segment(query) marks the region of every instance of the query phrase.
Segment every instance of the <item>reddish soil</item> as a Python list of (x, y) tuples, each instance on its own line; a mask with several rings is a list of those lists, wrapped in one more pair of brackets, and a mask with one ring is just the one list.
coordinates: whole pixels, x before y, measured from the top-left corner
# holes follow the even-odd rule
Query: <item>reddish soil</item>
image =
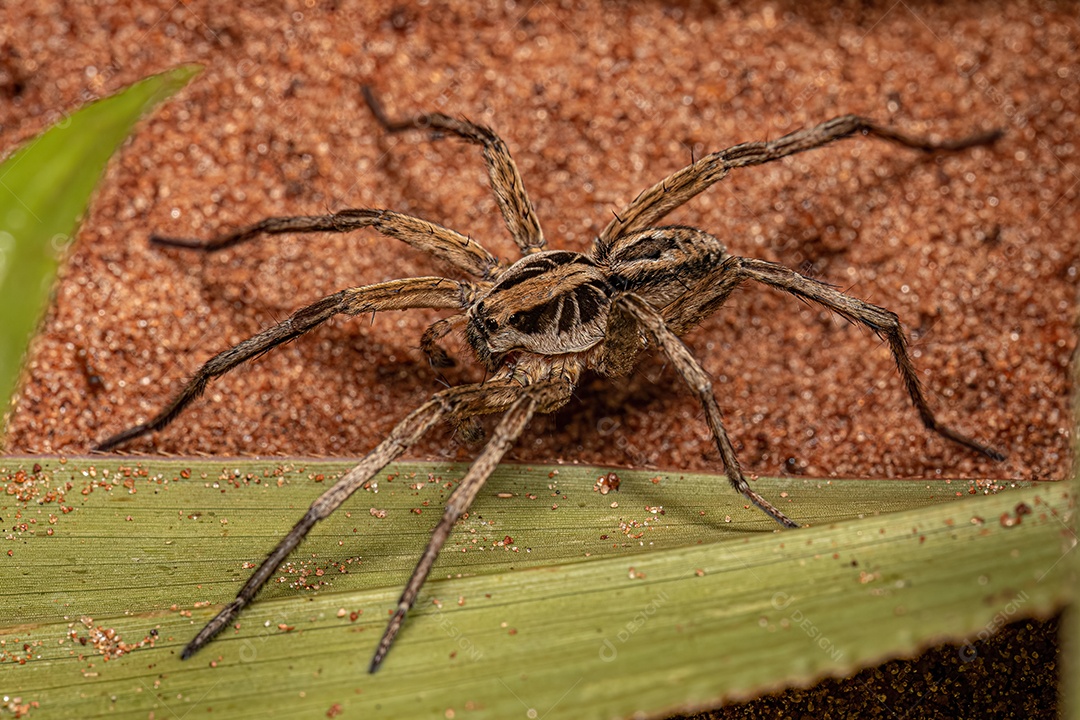
[[(909, 327), (918, 368), (940, 417), (1009, 454), (1004, 464), (981, 458), (924, 430), (906, 398), (887, 349), (871, 334), (771, 290), (749, 286), (687, 339), (711, 374), (743, 463), (753, 473), (827, 476), (1063, 478), (1069, 464), (1069, 361), (1075, 347), (1080, 171), (1075, 133), (1080, 95), (1075, 7), (1046, 3), (845, 3), (582, 5), (492, 3), (480, 14), (466, 4), (374, 10), (374, 4), (293, 2), (252, 9), (198, 1), (109, 5), (16, 3), (0, 30), (0, 147), (11, 148), (75, 107), (181, 62), (201, 62), (207, 69), (188, 88), (145, 120), (112, 163), (81, 230), (33, 348), (7, 440), (7, 452), (82, 453), (93, 442), (152, 415), (203, 360), (310, 302), (343, 287), (448, 270), (440, 263), (375, 233), (273, 238), (209, 256), (151, 248), (149, 232), (205, 237), (270, 215), (319, 213), (346, 207), (389, 207), (433, 220), (473, 236), (503, 258), (514, 256), (475, 147), (452, 141), (432, 142), (420, 133), (385, 138), (363, 104), (358, 87), (373, 84), (392, 114), (436, 109), (489, 124), (507, 139), (553, 247), (585, 250), (609, 217), (645, 187), (707, 151), (779, 135), (850, 111), (911, 131), (945, 138), (1001, 126), (1007, 133), (994, 147), (929, 157), (869, 139), (857, 139), (734, 175), (667, 218), (706, 229), (725, 240), (732, 252), (787, 263), (897, 312)], [(360, 456), (440, 385), (417, 346), (421, 332), (440, 312), (411, 312), (336, 321), (216, 382), (204, 398), (166, 431), (130, 444), (131, 453)], [(511, 460), (720, 471), (720, 465), (696, 402), (661, 358), (652, 356), (627, 380), (587, 378), (564, 411), (535, 421)], [(475, 451), (441, 429), (411, 451), (414, 457), (467, 460)], [(482, 377), (462, 340), (457, 342), (458, 366), (445, 374), (455, 384)]]

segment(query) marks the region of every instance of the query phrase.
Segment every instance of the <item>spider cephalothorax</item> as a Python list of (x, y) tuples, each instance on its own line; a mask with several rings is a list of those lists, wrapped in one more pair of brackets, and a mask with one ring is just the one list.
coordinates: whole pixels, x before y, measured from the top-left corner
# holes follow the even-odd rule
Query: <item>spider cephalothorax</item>
[(235, 598), (184, 649), (185, 658), (204, 646), (236, 616), (312, 528), (441, 420), (465, 426), (479, 414), (502, 412), (504, 416), (453, 494), (400, 599), (371, 663), (372, 672), (381, 663), (457, 519), (468, 509), (481, 486), (536, 412), (551, 412), (567, 402), (586, 368), (611, 377), (626, 374), (646, 346), (662, 351), (700, 401), (732, 486), (784, 527), (798, 525), (751, 488), (742, 473), (707, 375), (680, 337), (722, 306), (738, 285), (752, 280), (820, 305), (873, 331), (888, 344), (912, 401), (925, 427), (991, 458), (1002, 459), (998, 452), (939, 423), (924, 398), (897, 315), (774, 263), (729, 255), (720, 240), (698, 229), (679, 226), (657, 227), (655, 223), (738, 167), (761, 164), (857, 134), (877, 136), (921, 151), (957, 150), (996, 140), (998, 131), (937, 143), (912, 137), (856, 116), (843, 116), (772, 141), (747, 143), (704, 156), (641, 193), (601, 231), (589, 253), (549, 250), (515, 164), (502, 140), (491, 129), (441, 114), (423, 114), (404, 121), (389, 121), (368, 89), (363, 90), (369, 106), (386, 131), (427, 129), (481, 145), (498, 206), (523, 257), (507, 267), (472, 239), (431, 222), (387, 210), (355, 209), (319, 216), (272, 218), (208, 241), (154, 237), (157, 244), (215, 251), (266, 234), (321, 231), (344, 232), (369, 227), (439, 257), (470, 280), (429, 277), (410, 278), (341, 290), (297, 311), (292, 317), (211, 358), (155, 418), (104, 440), (95, 449), (103, 452), (168, 424), (218, 376), (338, 315), (415, 308), (446, 308), (457, 312), (427, 329), (420, 342), (435, 367), (450, 363), (438, 340), (459, 328), (491, 376), (483, 382), (444, 389), (403, 419), (361, 462), (321, 495), (254, 573)]
[(603, 340), (614, 290), (604, 270), (586, 255), (567, 251), (547, 251), (526, 256), (502, 273), (496, 283), (484, 292), (467, 310), (466, 336), (481, 361), (493, 372), (498, 368), (507, 354), (515, 351), (546, 355), (558, 355), (583, 352), (595, 346)]

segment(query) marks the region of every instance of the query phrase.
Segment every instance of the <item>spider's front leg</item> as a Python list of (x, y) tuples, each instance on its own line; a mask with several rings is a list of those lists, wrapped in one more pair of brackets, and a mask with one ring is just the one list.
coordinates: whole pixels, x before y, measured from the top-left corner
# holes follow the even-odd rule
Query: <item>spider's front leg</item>
[(416, 598), (455, 522), (468, 508), (487, 479), (537, 410), (546, 411), (566, 401), (573, 387), (559, 379), (524, 387), (505, 374), (481, 384), (466, 385), (442, 391), (401, 421), (380, 444), (313, 503), (305, 514), (271, 552), (238, 593), (236, 598), (208, 623), (184, 649), (182, 658), (187, 659), (213, 639), (250, 603), (280, 565), (318, 522), (329, 516), (357, 490), (420, 439), (426, 432), (443, 419), (507, 410), (494, 434), (449, 500), (445, 511), (400, 598), (371, 662), (370, 671), (374, 672), (383, 660)]
[[(521, 386), (521, 379), (514, 369), (507, 368), (496, 380), (470, 387), (487, 388), (494, 382), (494, 394), (489, 398), (479, 398), (479, 407), (462, 407), (450, 412), (457, 417), (471, 417), (497, 409), (500, 395), (519, 395), (506, 411), (494, 433), (449, 499), (444, 512), (399, 599), (397, 608), (390, 620), (370, 664), (369, 672), (375, 673), (400, 630), (406, 614), (413, 605), (441, 549), (449, 537), (454, 524), (471, 506), (481, 488), (506, 453), (519, 437), (535, 412), (549, 413), (565, 404), (572, 394), (578, 369), (569, 375), (552, 374), (549, 378)], [(455, 388), (442, 393), (450, 397), (465, 388)], [(503, 383), (509, 383), (508, 390), (497, 390)]]
[(441, 550), (451, 533), (454, 523), (468, 510), (481, 488), (503, 457), (520, 435), (536, 410), (537, 402), (531, 395), (524, 394), (507, 410), (496, 429), (495, 433), (472, 464), (458, 487), (449, 498), (443, 514), (422, 554), (399, 599), (394, 613), (388, 623), (370, 663), (369, 672), (374, 673), (381, 664), (401, 628), (407, 613), (413, 605)]

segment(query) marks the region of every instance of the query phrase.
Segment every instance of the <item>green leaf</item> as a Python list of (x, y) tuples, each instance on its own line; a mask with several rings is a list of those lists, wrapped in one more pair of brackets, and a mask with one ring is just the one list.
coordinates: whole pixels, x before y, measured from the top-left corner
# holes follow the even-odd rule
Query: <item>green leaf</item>
[(367, 664), (398, 595), (463, 467), (427, 464), (394, 465), (315, 530), (238, 621), (190, 661), (178, 660), (183, 645), (236, 591), (256, 564), (348, 463), (230, 460), (60, 460), (12, 461), (1, 471), (7, 486), (0, 612), (0, 684), (38, 717), (195, 717), (313, 717), (348, 712), (350, 717), (599, 718), (658, 715), (839, 674), (953, 638), (970, 654), (1004, 622), (1052, 612), (1065, 601), (1066, 555), (1076, 541), (1063, 520), (1074, 502), (1067, 484), (1005, 487), (987, 482), (760, 479), (754, 485), (809, 528), (781, 532), (715, 476), (619, 471), (621, 489), (603, 496), (592, 488), (602, 469), (582, 467), (500, 467), (451, 538), (380, 672), (368, 675)]
[[(189, 64), (139, 82), (121, 92), (67, 115), (50, 129), (26, 143), (0, 164), (0, 418), (5, 413), (16, 386), (22, 358), (46, 305), (56, 270), (71, 240), (107, 161), (141, 116), (185, 86), (201, 67)], [(0, 419), (0, 437), (4, 428)]]
[[(1059, 637), (1060, 649), (1060, 668), (1059, 683), (1061, 702), (1060, 717), (1072, 720), (1080, 720), (1080, 700), (1077, 690), (1080, 679), (1080, 619), (1074, 602), (1066, 614)], [(1080, 488), (1080, 359), (1074, 354), (1071, 369), (1073, 384), (1072, 406), (1073, 418), (1072, 423), (1074, 431), (1072, 438), (1073, 454), (1069, 480), (1075, 494)], [(1067, 580), (1072, 599), (1076, 596), (1080, 582), (1080, 560), (1075, 553), (1069, 559), (1070, 572)], [(1075, 533), (1077, 527), (1076, 516), (1074, 512), (1069, 523)]]

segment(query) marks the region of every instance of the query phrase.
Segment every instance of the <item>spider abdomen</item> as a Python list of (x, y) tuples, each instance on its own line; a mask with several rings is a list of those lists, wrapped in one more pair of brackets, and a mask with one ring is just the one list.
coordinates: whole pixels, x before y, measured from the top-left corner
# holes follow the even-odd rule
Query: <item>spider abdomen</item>
[(715, 237), (698, 229), (684, 226), (665, 226), (638, 231), (617, 239), (606, 256), (608, 281), (617, 291), (634, 292), (658, 308), (662, 308), (686, 292), (728, 256), (725, 246)]

